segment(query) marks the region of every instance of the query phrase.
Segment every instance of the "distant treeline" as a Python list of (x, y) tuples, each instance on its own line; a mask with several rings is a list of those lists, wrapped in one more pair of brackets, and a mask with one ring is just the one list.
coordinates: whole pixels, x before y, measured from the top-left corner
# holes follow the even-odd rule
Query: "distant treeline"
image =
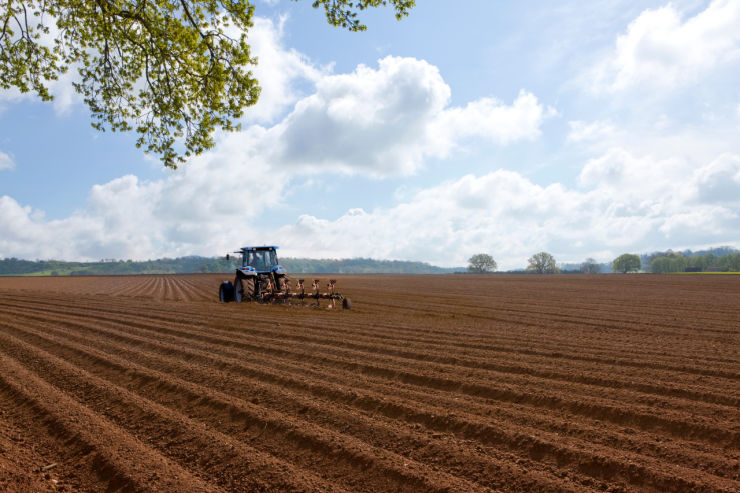
[[(660, 251), (639, 255), (641, 262), (641, 270), (645, 272), (662, 273), (695, 272), (725, 272), (729, 271), (736, 272), (740, 271), (740, 250), (729, 246), (723, 246), (695, 251), (689, 249), (675, 252), (672, 250)], [(560, 265), (561, 273), (568, 274), (582, 273), (582, 264), (576, 263), (564, 263)], [(612, 273), (612, 262), (597, 263), (598, 273)], [(521, 270), (512, 272), (525, 272)]]
[[(565, 274), (582, 274), (582, 263), (563, 263), (559, 265), (560, 269), (560, 273)], [(606, 262), (604, 263), (597, 263), (596, 265), (598, 269), (597, 273), (604, 274), (612, 272), (612, 266), (610, 262)], [(509, 272), (516, 273), (528, 273), (525, 269), (521, 269), (519, 270)]]
[(367, 258), (341, 259), (318, 259), (284, 258), (280, 262), (289, 272), (302, 273), (345, 273), (349, 274), (374, 273), (421, 274), (440, 274), (466, 271), (466, 267), (450, 268), (444, 268), (431, 265), (427, 263), (410, 261), (396, 261), (378, 260)]
[[(53, 260), (26, 260), (14, 258), (0, 259), (0, 275), (48, 275), (54, 276), (156, 274), (204, 273), (231, 273), (237, 266), (235, 259), (228, 260), (216, 257), (185, 256), (185, 257), (140, 261), (122, 260), (102, 260), (98, 262), (72, 262)], [(378, 260), (367, 258), (341, 259), (312, 259), (287, 257), (279, 259), (289, 273), (300, 274), (314, 273), (319, 274), (344, 273), (353, 274), (389, 273), (408, 274), (439, 274), (465, 272), (467, 267), (447, 268), (437, 267), (424, 262)], [(697, 251), (686, 250), (675, 252), (671, 250), (640, 255), (643, 271), (657, 273), (731, 271), (740, 273), (740, 251), (732, 247), (719, 247)], [(581, 273), (581, 264), (561, 264), (561, 273)], [(611, 263), (598, 263), (599, 272), (607, 273), (612, 271)], [(507, 271), (511, 273), (527, 272), (523, 269)]]
[(712, 253), (708, 253), (700, 255), (686, 255), (682, 252), (674, 252), (668, 251), (661, 255), (653, 256), (649, 261), (650, 272), (655, 273), (701, 272), (740, 272), (740, 252), (732, 253), (728, 253), (718, 256)]
[[(49, 275), (54, 276), (160, 274), (203, 273), (230, 273), (238, 266), (234, 259), (228, 261), (222, 258), (213, 258), (194, 256), (141, 261), (128, 261), (71, 262), (52, 260), (38, 260), (34, 261), (10, 258), (0, 260), (0, 275)], [(466, 270), (462, 268), (443, 268), (420, 262), (404, 261), (387, 261), (363, 258), (347, 259), (322, 259), (280, 258), (281, 264), (291, 273), (388, 273), (411, 274), (432, 274), (449, 273)]]
[(140, 261), (130, 261), (72, 262), (53, 260), (41, 260), (33, 261), (10, 258), (0, 260), (0, 275), (115, 275), (138, 274), (175, 273), (213, 272), (201, 269), (203, 265), (209, 263), (212, 259), (200, 257), (183, 257), (172, 259), (166, 258), (154, 260)]

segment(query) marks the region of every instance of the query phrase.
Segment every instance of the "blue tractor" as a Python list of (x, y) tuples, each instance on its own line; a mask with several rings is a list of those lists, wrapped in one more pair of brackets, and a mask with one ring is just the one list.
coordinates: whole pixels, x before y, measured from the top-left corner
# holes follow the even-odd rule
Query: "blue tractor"
[[(321, 293), (319, 280), (314, 280), (311, 292), (306, 293), (303, 279), (299, 280), (296, 292), (292, 292), (286, 269), (279, 263), (276, 251), (278, 246), (259, 246), (257, 247), (243, 247), (236, 253), (241, 255), (241, 267), (236, 268), (236, 275), (233, 283), (229, 281), (222, 282), (219, 288), (219, 301), (224, 302), (233, 301), (239, 303), (250, 301), (266, 303), (281, 303), (288, 304), (297, 299), (301, 304), (305, 304), (306, 300), (314, 300), (312, 306), (319, 306), (319, 299), (330, 299), (330, 308), (335, 308), (336, 301), (341, 301), (342, 308), (347, 309), (351, 307), (351, 301), (335, 291), (335, 280), (330, 280), (326, 292)], [(227, 253), (227, 261), (231, 258)]]

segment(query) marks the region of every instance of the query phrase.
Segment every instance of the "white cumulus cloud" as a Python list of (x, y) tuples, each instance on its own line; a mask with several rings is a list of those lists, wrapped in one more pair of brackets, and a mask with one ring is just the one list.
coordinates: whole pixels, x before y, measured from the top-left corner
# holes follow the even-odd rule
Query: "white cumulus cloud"
[(560, 261), (579, 261), (598, 252), (604, 262), (621, 253), (700, 244), (737, 244), (736, 232), (740, 229), (740, 155), (726, 154), (696, 168), (684, 160), (638, 156), (618, 147), (584, 163), (579, 178), (579, 188), (569, 188), (557, 182), (542, 186), (514, 171), (500, 169), (478, 176), (470, 174), (411, 193), (394, 206), (369, 210), (353, 208), (334, 220), (306, 214), (281, 227), (259, 227), (257, 219), (281, 206), (281, 196), (290, 190), (290, 176), (272, 168), (256, 155), (238, 156), (242, 141), (235, 135), (227, 135), (216, 150), (166, 179), (148, 182), (129, 175), (92, 188), (86, 208), (62, 220), (46, 220), (42, 213), (5, 196), (0, 199), (0, 255), (68, 259), (133, 258), (222, 253), (249, 237), (251, 242), (273, 242), (278, 237), (284, 255), (324, 257), (367, 257), (401, 259), (421, 259), (444, 266), (463, 266), (471, 254), (489, 251), (504, 269), (525, 266), (527, 256), (541, 250), (551, 251)]
[(440, 115), (436, 123), (436, 136), (442, 142), (449, 141), (448, 145), (452, 147), (456, 141), (469, 137), (479, 137), (501, 144), (505, 144), (518, 140), (532, 140), (540, 135), (540, 127), (544, 118), (555, 115), (555, 110), (551, 108), (544, 108), (533, 94), (521, 90), (516, 100), (509, 106), (493, 98), (483, 98), (472, 102), (462, 108), (449, 108)]
[(693, 176), (692, 184), (695, 188), (696, 198), (702, 202), (723, 204), (736, 206), (740, 205), (740, 156), (725, 154), (707, 165), (697, 170)]
[(684, 160), (676, 158), (664, 159), (657, 159), (650, 156), (636, 157), (622, 148), (612, 148), (597, 158), (589, 160), (582, 169), (578, 177), (578, 182), (581, 186), (597, 188), (603, 192), (615, 197), (636, 196), (658, 196), (675, 195), (686, 189), (687, 176), (691, 176), (691, 168)]
[(740, 196), (740, 156), (725, 155), (693, 171), (688, 163), (681, 160), (657, 160), (648, 156), (637, 157), (623, 149), (613, 149), (584, 165), (579, 180), (582, 190), (570, 189), (558, 183), (541, 186), (513, 171), (499, 170), (480, 176), (470, 175), (423, 190), (396, 206), (372, 211), (352, 210), (334, 221), (303, 214), (295, 224), (283, 227), (279, 233), (286, 252), (297, 254), (308, 246), (315, 256), (343, 257), (366, 256), (402, 259), (424, 259), (444, 266), (463, 266), (470, 255), (481, 252), (492, 253), (503, 269), (525, 266), (527, 256), (541, 250), (551, 251), (560, 261), (578, 261), (599, 251), (602, 262), (626, 251), (636, 252), (701, 243), (737, 243), (736, 233), (740, 228), (736, 197)]
[(249, 33), (249, 42), (252, 54), (258, 58), (258, 64), (252, 69), (260, 85), (261, 91), (257, 104), (245, 111), (245, 120), (255, 122), (271, 122), (300, 98), (302, 94), (297, 87), (298, 82), (314, 83), (326, 72), (326, 68), (316, 67), (308, 57), (294, 49), (286, 48), (283, 42), (284, 28), (287, 17), (282, 17), (276, 22), (265, 18), (255, 17)]
[(308, 168), (336, 167), (348, 172), (365, 172), (369, 174), (407, 174), (421, 166), (424, 155), (435, 153), (429, 133), (429, 123), (442, 112), (450, 97), (450, 89), (444, 82), (437, 68), (421, 60), (387, 57), (379, 62), (378, 70), (361, 65), (352, 73), (327, 76), (318, 81), (316, 93), (299, 101), (294, 110), (286, 119), (270, 131), (277, 158), (283, 164)]
[(323, 76), (317, 83), (317, 92), (299, 101), (294, 110), (284, 121), (269, 130), (268, 137), (275, 152), (274, 160), (286, 165), (315, 170), (329, 167), (349, 173), (359, 173), (373, 176), (408, 175), (419, 169), (427, 157), (443, 157), (467, 138), (477, 138), (503, 145), (518, 140), (530, 140), (539, 136), (541, 123), (555, 111), (544, 107), (533, 94), (522, 90), (511, 106), (489, 97), (474, 101), (463, 107), (449, 107), (451, 91), (436, 67), (423, 60), (390, 56), (379, 60), (377, 70), (361, 64), (353, 73)]
[(1, 151), (0, 152), (0, 170), (11, 170), (15, 168), (15, 163), (13, 159), (7, 154)]
[(736, 0), (713, 0), (706, 9), (689, 18), (683, 19), (681, 13), (672, 3), (657, 9), (647, 9), (627, 27), (627, 32), (617, 38), (615, 51), (595, 69), (596, 88), (609, 91), (619, 91), (643, 85), (670, 88), (698, 81), (702, 75), (715, 68), (728, 62), (737, 61), (740, 56), (740, 3)]
[(245, 140), (260, 141), (260, 127), (254, 127), (243, 134), (222, 134), (216, 149), (197, 158), (161, 180), (144, 181), (132, 175), (126, 175), (103, 184), (92, 186), (85, 207), (64, 219), (46, 220), (42, 212), (20, 204), (13, 197), (3, 196), (0, 206), (0, 257), (11, 256), (96, 260), (100, 258), (131, 258), (140, 259), (195, 254), (212, 255), (216, 252), (225, 252), (248, 237), (261, 241), (271, 240), (271, 236), (261, 237), (252, 225), (256, 217), (267, 209), (278, 205), (289, 181), (288, 175), (270, 167), (252, 150), (246, 153), (243, 147)]

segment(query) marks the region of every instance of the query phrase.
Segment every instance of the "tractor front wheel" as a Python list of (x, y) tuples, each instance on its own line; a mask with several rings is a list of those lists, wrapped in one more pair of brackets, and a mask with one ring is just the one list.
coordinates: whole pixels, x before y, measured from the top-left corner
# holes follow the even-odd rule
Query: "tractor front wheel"
[(233, 286), (234, 296), (234, 301), (238, 303), (242, 303), (244, 296), (244, 288), (243, 284), (242, 279), (237, 277), (234, 282)]
[(234, 298), (234, 288), (233, 284), (229, 281), (225, 281), (221, 283), (219, 290), (219, 298), (220, 302), (224, 303), (232, 301)]

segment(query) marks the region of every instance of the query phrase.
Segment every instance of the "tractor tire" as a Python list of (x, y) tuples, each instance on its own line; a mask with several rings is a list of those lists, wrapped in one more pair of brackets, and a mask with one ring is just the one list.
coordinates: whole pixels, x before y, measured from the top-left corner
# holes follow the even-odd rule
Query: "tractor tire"
[(243, 280), (244, 298), (249, 301), (255, 299), (255, 277), (249, 277), (244, 279)]
[(233, 290), (234, 296), (233, 295), (234, 301), (238, 303), (250, 301), (254, 300), (255, 290), (255, 282), (254, 277), (249, 277), (241, 278), (237, 277), (234, 282)]
[(342, 308), (345, 309), (351, 309), (351, 300), (348, 298), (343, 298), (342, 303)]
[(234, 297), (234, 301), (238, 303), (242, 302), (244, 298), (244, 288), (242, 279), (237, 277), (234, 282), (233, 287)]
[(234, 300), (234, 287), (231, 281), (225, 281), (221, 283), (219, 290), (219, 300), (223, 303), (230, 302)]

